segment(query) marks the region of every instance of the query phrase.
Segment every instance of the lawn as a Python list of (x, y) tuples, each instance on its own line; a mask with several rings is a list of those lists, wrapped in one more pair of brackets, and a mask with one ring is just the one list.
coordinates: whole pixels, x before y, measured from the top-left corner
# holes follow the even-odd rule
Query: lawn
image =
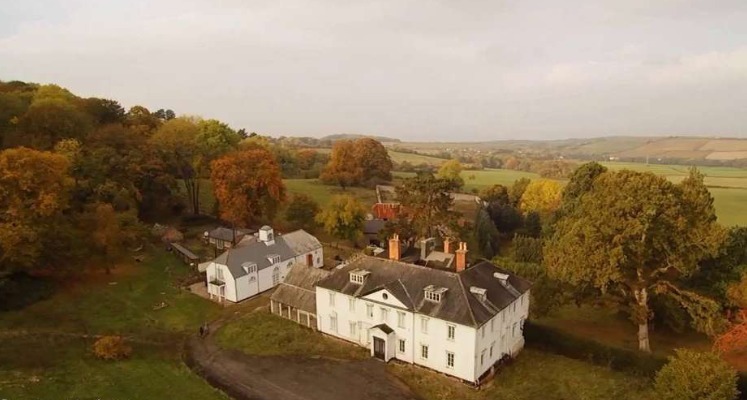
[(345, 194), (352, 195), (367, 206), (373, 205), (376, 201), (376, 197), (375, 190), (371, 189), (355, 187), (351, 187), (344, 190), (338, 186), (327, 185), (316, 179), (285, 179), (284, 181), (288, 194), (305, 194), (309, 196), (317, 202), (322, 207), (328, 204), (332, 196)]
[(267, 311), (257, 311), (246, 315), (223, 326), (217, 333), (217, 342), (221, 347), (240, 350), (248, 354), (266, 356), (290, 355), (303, 356), (318, 356), (337, 359), (365, 359), (371, 355), (365, 348), (324, 336), (291, 321), (272, 314)]
[(424, 163), (430, 165), (438, 166), (445, 162), (445, 159), (424, 155), (388, 150), (388, 153), (392, 161), (396, 163), (408, 162), (412, 165), (419, 165)]
[[(226, 398), (189, 371), (180, 361), (181, 344), (187, 334), (192, 334), (203, 321), (216, 319), (222, 309), (215, 304), (195, 296), (179, 288), (178, 282), (190, 273), (188, 267), (160, 248), (150, 250), (143, 263), (126, 263), (116, 266), (111, 275), (106, 275), (100, 267), (87, 270), (76, 277), (60, 278), (59, 291), (49, 299), (35, 303), (23, 309), (0, 314), (0, 336), (3, 340), (0, 356), (0, 398), (24, 399), (97, 398), (187, 398), (222, 399)], [(134, 352), (130, 360), (119, 362), (104, 362), (93, 357), (90, 350), (92, 339), (80, 335), (120, 334), (131, 339)], [(168, 304), (165, 308), (154, 310), (161, 303)]]
[(490, 382), (478, 391), (443, 375), (416, 366), (400, 363), (390, 363), (387, 370), (400, 378), (418, 394), (427, 400), (448, 400), (453, 399), (476, 400), (528, 400), (541, 399), (545, 400), (582, 399), (654, 399), (648, 379), (631, 376), (602, 367), (594, 366), (584, 362), (525, 348), (518, 356), (515, 362), (507, 366)]

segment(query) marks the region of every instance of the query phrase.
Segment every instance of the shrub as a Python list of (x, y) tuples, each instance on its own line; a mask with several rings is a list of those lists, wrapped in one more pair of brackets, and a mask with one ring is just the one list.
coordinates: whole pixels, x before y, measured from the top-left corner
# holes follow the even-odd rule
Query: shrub
[(730, 400), (735, 399), (739, 393), (737, 389), (737, 373), (714, 353), (708, 352), (701, 352), (685, 349), (676, 349), (676, 355), (670, 358), (669, 363), (656, 374), (655, 385), (655, 390), (659, 398), (663, 400)]
[(132, 353), (132, 349), (121, 336), (103, 336), (94, 343), (93, 348), (94, 354), (99, 358), (106, 360), (117, 360), (129, 358)]

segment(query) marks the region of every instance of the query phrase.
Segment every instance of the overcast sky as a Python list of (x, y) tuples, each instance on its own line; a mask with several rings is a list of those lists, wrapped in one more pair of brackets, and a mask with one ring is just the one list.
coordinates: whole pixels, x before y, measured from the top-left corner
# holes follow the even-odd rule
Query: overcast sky
[(747, 137), (747, 0), (541, 0), (437, 1), (381, 0), (366, 2), (343, 0), (107, 0), (0, 0), (0, 79), (59, 84), (80, 95), (114, 98), (127, 107), (140, 104), (152, 109), (171, 108), (179, 114), (194, 114), (223, 120), (235, 127), (272, 135), (315, 136), (338, 133), (385, 135), (408, 140), (456, 141), (502, 139), (545, 139), (617, 135), (714, 135)]

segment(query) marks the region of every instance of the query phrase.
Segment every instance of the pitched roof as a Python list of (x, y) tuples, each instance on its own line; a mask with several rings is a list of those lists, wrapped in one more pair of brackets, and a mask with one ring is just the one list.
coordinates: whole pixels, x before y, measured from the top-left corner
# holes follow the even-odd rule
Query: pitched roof
[(372, 208), (373, 213), (376, 219), (383, 219), (387, 220), (391, 219), (395, 219), (399, 213), (400, 207), (400, 203), (375, 203)]
[(273, 293), (271, 297), (272, 300), (312, 313), (316, 314), (316, 298), (314, 285), (320, 280), (328, 276), (330, 271), (310, 267), (300, 264), (294, 264), (284, 280)]
[[(387, 289), (411, 311), (463, 325), (479, 327), (509, 305), (530, 288), (530, 282), (485, 260), (461, 272), (448, 271), (366, 256), (362, 256), (319, 282), (317, 286), (357, 297), (382, 289)], [(447, 289), (439, 303), (425, 299), (425, 288), (430, 285)], [(349, 272), (355, 269), (370, 271), (363, 284), (350, 283)], [(493, 275), (497, 272), (509, 275), (508, 282), (513, 290), (506, 287)], [(486, 295), (483, 300), (478, 294), (470, 292), (470, 287), (486, 288)]]
[[(233, 242), (234, 238), (234, 230), (224, 227), (218, 227), (208, 232), (208, 237), (211, 238), (231, 242)], [(235, 238), (238, 242), (245, 235), (252, 233), (254, 233), (250, 230), (244, 229), (235, 229)]]
[(283, 239), (291, 250), (297, 254), (302, 254), (321, 248), (322, 246), (318, 239), (312, 235), (303, 230), (298, 230), (278, 237)]
[(257, 269), (260, 270), (267, 268), (273, 265), (268, 258), (273, 255), (279, 256), (282, 262), (320, 247), (322, 246), (315, 237), (302, 230), (298, 230), (284, 235), (279, 235), (275, 237), (273, 242), (253, 241), (242, 241), (241, 245), (226, 251), (217, 257), (214, 262), (228, 267), (234, 279), (246, 275), (243, 264), (248, 263), (253, 263), (257, 265)]

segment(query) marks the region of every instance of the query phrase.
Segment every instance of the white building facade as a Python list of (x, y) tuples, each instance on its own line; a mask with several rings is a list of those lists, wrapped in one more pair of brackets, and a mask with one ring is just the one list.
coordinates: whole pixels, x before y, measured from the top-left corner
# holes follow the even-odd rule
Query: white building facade
[(275, 236), (272, 228), (266, 226), (261, 228), (256, 236), (245, 238), (233, 248), (228, 250), (208, 264), (206, 271), (207, 288), (210, 298), (222, 301), (238, 302), (273, 288), (283, 281), (294, 264), (301, 264), (311, 268), (319, 268), (323, 266), (323, 251), (321, 243), (313, 236), (302, 230), (295, 231), (287, 234)]
[(528, 316), (530, 286), (528, 282), (486, 261), (458, 272), (441, 270), (371, 257), (362, 257), (318, 283), (316, 289), (318, 329), (325, 333), (369, 348), (373, 357), (388, 361), (393, 358), (423, 366), (471, 382), (477, 382), (491, 371), (492, 367), (505, 356), (514, 357), (523, 347), (523, 323)]

